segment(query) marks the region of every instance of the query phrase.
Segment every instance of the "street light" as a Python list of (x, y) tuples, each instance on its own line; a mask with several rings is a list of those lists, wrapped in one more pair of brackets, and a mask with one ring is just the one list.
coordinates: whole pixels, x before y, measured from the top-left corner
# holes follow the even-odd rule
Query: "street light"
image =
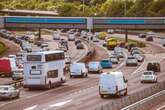
[(85, 0), (83, 0), (83, 14), (84, 12), (84, 6)]
[(126, 16), (127, 6), (127, 2), (126, 1), (128, 0), (125, 0), (124, 5), (124, 16)]

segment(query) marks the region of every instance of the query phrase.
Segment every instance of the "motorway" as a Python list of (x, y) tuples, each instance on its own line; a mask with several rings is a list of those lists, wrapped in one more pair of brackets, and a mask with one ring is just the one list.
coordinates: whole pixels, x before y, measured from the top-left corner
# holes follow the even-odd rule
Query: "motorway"
[[(98, 79), (99, 75), (97, 74), (90, 74), (88, 78), (84, 78), (68, 79), (66, 83), (63, 85), (59, 87), (50, 90), (44, 91), (46, 90), (39, 90), (31, 91), (24, 89), (22, 89), (21, 98), (16, 100), (10, 101), (0, 102), (0, 110), (56, 110), (67, 110), (65, 109), (74, 110), (92, 110), (104, 104), (113, 102), (117, 103), (118, 99), (119, 98), (111, 98), (101, 99), (98, 92)], [(147, 47), (143, 49), (143, 50), (145, 57), (145, 61), (142, 63), (138, 63), (140, 64), (136, 67), (129, 67), (125, 66), (125, 59), (127, 57), (128, 53), (129, 52), (125, 51), (125, 57), (119, 64), (114, 66), (113, 69), (106, 69), (103, 71), (115, 70), (119, 70), (123, 72), (128, 80), (128, 95), (144, 89), (153, 85), (155, 84), (141, 84), (140, 81), (140, 77), (142, 73), (145, 69), (148, 61), (160, 61), (163, 66), (165, 62), (163, 59), (165, 55), (165, 50), (160, 45), (159, 39), (158, 41), (154, 39), (154, 43), (151, 43), (147, 42)], [(107, 57), (107, 51), (98, 45), (94, 47), (98, 49), (96, 53), (98, 54), (99, 58), (97, 56), (96, 60), (100, 60)], [(164, 80), (165, 80), (165, 68), (161, 68), (161, 72), (159, 73), (158, 74), (158, 81), (160, 82)], [(76, 50), (74, 52), (71, 47), (70, 53), (68, 53), (72, 55), (72, 59), (76, 57), (76, 53), (82, 53)], [(131, 35), (131, 39), (141, 40), (144, 41), (144, 40), (137, 38), (137, 36)], [(115, 34), (117, 36), (121, 36), (123, 35)], [(70, 46), (73, 46), (71, 42)]]

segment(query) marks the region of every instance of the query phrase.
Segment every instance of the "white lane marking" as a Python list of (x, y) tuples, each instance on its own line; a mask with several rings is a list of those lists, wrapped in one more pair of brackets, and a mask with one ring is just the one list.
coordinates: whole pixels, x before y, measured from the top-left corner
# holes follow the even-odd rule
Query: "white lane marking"
[(155, 110), (161, 110), (165, 109), (165, 105), (162, 106)]
[[(135, 75), (135, 74), (140, 72), (143, 71), (145, 71), (140, 69), (145, 65), (143, 64), (147, 63), (146, 60), (146, 59), (144, 59), (143, 63), (130, 75)], [(140, 70), (142, 71), (139, 71)]]
[(62, 102), (60, 102), (55, 104), (49, 105), (49, 108), (55, 107), (59, 107), (64, 105), (72, 101), (72, 99)]
[(35, 105), (24, 109), (25, 110), (33, 110), (39, 105)]

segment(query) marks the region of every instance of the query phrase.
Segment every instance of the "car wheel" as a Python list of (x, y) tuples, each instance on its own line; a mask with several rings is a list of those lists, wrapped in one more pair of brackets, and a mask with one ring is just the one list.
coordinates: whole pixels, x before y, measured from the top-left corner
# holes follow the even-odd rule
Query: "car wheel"
[(120, 92), (118, 90), (116, 93), (117, 98), (118, 97), (120, 97)]
[(16, 97), (17, 98), (21, 97), (20, 96), (20, 93), (18, 93)]
[(127, 87), (125, 90), (124, 96), (128, 95), (127, 94)]

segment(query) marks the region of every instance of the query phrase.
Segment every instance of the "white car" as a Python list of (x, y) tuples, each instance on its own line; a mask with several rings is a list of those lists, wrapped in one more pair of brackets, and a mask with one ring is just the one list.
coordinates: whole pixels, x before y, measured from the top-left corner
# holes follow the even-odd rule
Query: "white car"
[(156, 84), (157, 80), (157, 75), (153, 72), (155, 71), (146, 71), (142, 74), (141, 79), (141, 83), (148, 82), (155, 82)]
[(114, 53), (116, 54), (118, 58), (123, 58), (124, 56), (123, 49), (120, 47), (118, 46), (114, 48)]
[(116, 95), (118, 96), (123, 95), (127, 95), (127, 81), (124, 76), (122, 72), (118, 71), (116, 71), (114, 72), (103, 73), (100, 75), (99, 82), (99, 93), (102, 99), (103, 98), (104, 98), (105, 95)]
[(142, 62), (144, 60), (144, 56), (143, 56), (140, 54), (136, 54), (132, 55), (137, 59), (138, 62)]
[(54, 32), (53, 35), (53, 40), (60, 40), (60, 34), (56, 32)]
[(126, 61), (126, 66), (131, 66), (129, 65), (137, 66), (138, 64), (138, 63), (137, 59), (133, 56), (128, 56), (127, 60)]
[(88, 72), (98, 72), (98, 73), (102, 71), (102, 66), (101, 68), (100, 62), (96, 61), (92, 61), (88, 63)]
[(42, 43), (41, 46), (41, 48), (48, 47), (48, 43)]
[(88, 76), (88, 71), (85, 65), (85, 63), (73, 63), (72, 65), (71, 63), (70, 70), (70, 75), (71, 79), (73, 76), (77, 76), (86, 77)]
[(119, 60), (120, 59), (116, 56), (112, 55), (109, 57), (111, 62), (114, 64), (118, 64)]
[(69, 34), (68, 39), (68, 41), (75, 41), (75, 34)]
[(13, 72), (12, 77), (12, 79), (15, 80), (23, 79), (23, 69), (17, 69)]
[(14, 86), (6, 85), (1, 85), (0, 88), (0, 98), (2, 99), (6, 99), (19, 98), (20, 92), (20, 90), (13, 87)]
[(65, 62), (66, 64), (70, 64), (71, 62), (71, 57), (67, 55), (65, 55)]
[(48, 47), (44, 47), (39, 50), (41, 51), (49, 51), (51, 49)]

